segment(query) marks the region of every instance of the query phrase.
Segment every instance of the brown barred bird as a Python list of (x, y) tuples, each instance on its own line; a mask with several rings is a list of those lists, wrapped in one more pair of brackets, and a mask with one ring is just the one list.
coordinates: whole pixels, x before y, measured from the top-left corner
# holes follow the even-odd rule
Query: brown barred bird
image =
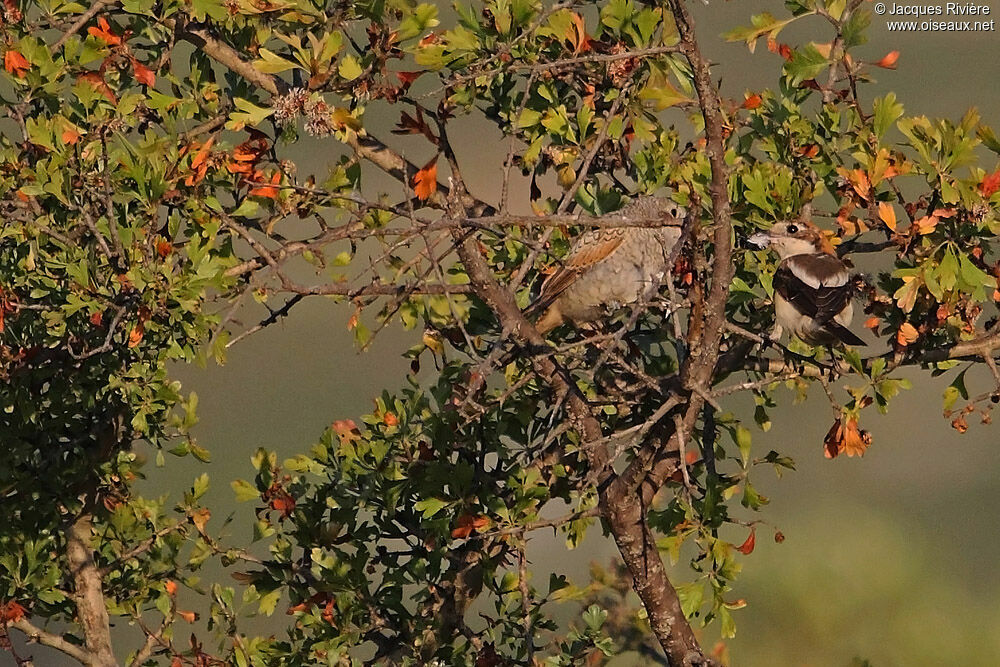
[(779, 337), (783, 328), (811, 345), (832, 345), (840, 343), (859, 346), (867, 343), (847, 328), (853, 317), (853, 298), (855, 289), (850, 273), (851, 265), (835, 255), (832, 247), (818, 228), (809, 223), (791, 222), (778, 222), (767, 233), (758, 233), (749, 238), (749, 242), (760, 247), (770, 247), (779, 255), (780, 261), (773, 280), (775, 315), (779, 329), (772, 334), (773, 339)]
[(650, 196), (640, 196), (619, 211), (601, 217), (602, 220), (638, 220), (661, 219), (662, 227), (610, 227), (593, 229), (582, 234), (574, 242), (563, 264), (544, 280), (538, 299), (529, 307), (529, 312), (543, 311), (535, 326), (543, 335), (567, 321), (577, 326), (601, 319), (611, 309), (638, 301), (652, 284), (660, 282), (666, 274), (674, 257), (673, 251), (681, 236), (686, 210), (669, 199)]

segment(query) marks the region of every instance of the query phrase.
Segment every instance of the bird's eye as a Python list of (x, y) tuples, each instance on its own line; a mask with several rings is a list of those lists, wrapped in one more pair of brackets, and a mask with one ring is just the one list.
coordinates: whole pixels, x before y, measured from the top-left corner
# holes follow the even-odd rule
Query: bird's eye
[(799, 230), (797, 226), (795, 225), (789, 225), (787, 228), (787, 233), (792, 234), (796, 234)]

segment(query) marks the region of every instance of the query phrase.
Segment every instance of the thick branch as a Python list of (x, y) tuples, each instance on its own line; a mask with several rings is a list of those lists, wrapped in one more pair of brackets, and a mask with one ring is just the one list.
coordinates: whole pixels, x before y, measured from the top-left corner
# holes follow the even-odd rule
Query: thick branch
[(90, 543), (92, 536), (92, 516), (88, 513), (84, 513), (71, 524), (66, 532), (66, 555), (74, 585), (74, 596), (76, 604), (78, 620), (82, 628), (88, 652), (91, 658), (88, 664), (97, 667), (118, 667), (113, 653), (110, 632), (110, 622), (105, 603), (101, 575), (95, 563)]
[(85, 665), (92, 665), (92, 656), (86, 649), (68, 641), (61, 636), (50, 632), (34, 625), (25, 617), (11, 624), (11, 626), (24, 633), (30, 642), (38, 643), (55, 649)]
[(193, 24), (189, 24), (182, 27), (180, 34), (182, 38), (191, 43), (211, 58), (241, 76), (248, 81), (264, 89), (273, 95), (278, 95), (285, 84), (279, 79), (256, 69), (252, 64), (244, 60), (236, 50), (210, 33), (208, 29)]

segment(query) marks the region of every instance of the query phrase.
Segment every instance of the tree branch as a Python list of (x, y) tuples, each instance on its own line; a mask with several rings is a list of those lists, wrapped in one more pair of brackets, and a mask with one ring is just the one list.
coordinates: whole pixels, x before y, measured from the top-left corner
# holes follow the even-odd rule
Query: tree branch
[(29, 642), (41, 644), (55, 649), (85, 665), (91, 665), (93, 657), (85, 648), (70, 642), (61, 636), (50, 632), (34, 625), (25, 617), (9, 625), (25, 634)]
[(103, 592), (101, 575), (95, 563), (90, 543), (92, 536), (92, 515), (85, 511), (66, 529), (66, 555), (71, 577), (75, 587), (74, 596), (76, 604), (78, 620), (82, 628), (90, 660), (87, 664), (97, 667), (118, 667), (113, 653), (110, 632), (110, 623)]

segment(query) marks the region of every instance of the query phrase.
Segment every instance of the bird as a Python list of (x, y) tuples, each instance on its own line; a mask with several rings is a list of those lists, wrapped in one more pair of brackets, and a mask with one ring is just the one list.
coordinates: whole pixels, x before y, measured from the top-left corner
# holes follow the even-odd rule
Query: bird
[(755, 234), (748, 239), (752, 245), (774, 249), (780, 259), (773, 281), (775, 316), (779, 328), (772, 335), (776, 340), (785, 329), (810, 345), (834, 345), (841, 344), (861, 346), (867, 343), (848, 329), (853, 316), (853, 297), (855, 289), (850, 273), (851, 265), (837, 256), (819, 228), (811, 223), (782, 221), (775, 224), (767, 231)]
[(581, 234), (574, 242), (564, 262), (543, 281), (538, 298), (528, 309), (528, 314), (541, 313), (534, 325), (543, 336), (567, 321), (577, 326), (594, 322), (602, 318), (608, 310), (638, 301), (650, 286), (659, 283), (671, 267), (674, 257), (674, 249), (682, 235), (682, 227), (688, 211), (668, 198), (645, 195), (638, 197), (621, 209), (598, 219), (630, 221), (656, 219), (662, 220), (662, 226), (654, 227), (625, 226), (596, 228)]

